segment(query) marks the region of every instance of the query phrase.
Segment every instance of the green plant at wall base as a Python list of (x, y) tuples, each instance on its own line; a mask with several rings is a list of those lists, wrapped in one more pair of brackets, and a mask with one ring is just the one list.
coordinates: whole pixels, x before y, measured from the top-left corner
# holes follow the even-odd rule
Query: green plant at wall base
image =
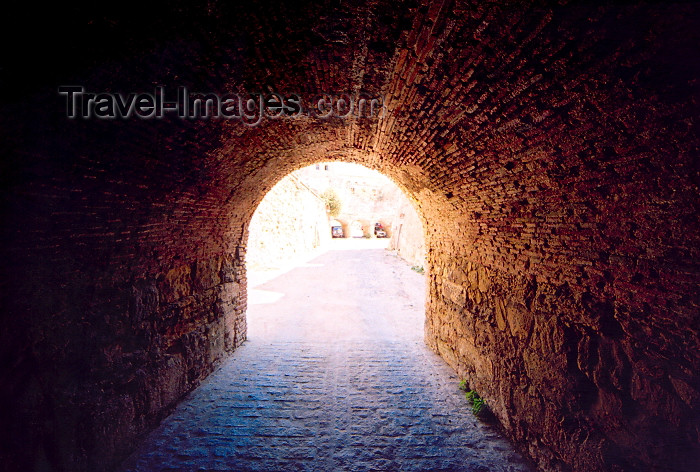
[(465, 396), (468, 401), (472, 404), (472, 413), (476, 416), (480, 417), (486, 414), (488, 410), (487, 406), (484, 399), (480, 397), (478, 393), (475, 390), (471, 389), (467, 391), (468, 386), (466, 380), (462, 380), (459, 385), (459, 388), (465, 392)]
[(465, 394), (466, 398), (472, 403), (472, 412), (475, 416), (479, 416), (485, 412), (485, 406), (486, 408), (485, 400), (478, 395), (478, 393), (473, 390), (471, 390)]
[(422, 275), (424, 272), (424, 268), (421, 266), (416, 265), (411, 267), (411, 269)]

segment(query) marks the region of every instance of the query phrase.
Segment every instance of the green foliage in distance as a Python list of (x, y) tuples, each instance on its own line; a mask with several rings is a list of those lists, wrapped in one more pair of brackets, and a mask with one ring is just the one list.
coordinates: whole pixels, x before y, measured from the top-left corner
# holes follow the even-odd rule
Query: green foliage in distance
[(339, 215), (341, 210), (342, 206), (341, 202), (337, 194), (333, 189), (329, 188), (321, 194), (321, 197), (324, 201), (330, 217), (335, 218)]

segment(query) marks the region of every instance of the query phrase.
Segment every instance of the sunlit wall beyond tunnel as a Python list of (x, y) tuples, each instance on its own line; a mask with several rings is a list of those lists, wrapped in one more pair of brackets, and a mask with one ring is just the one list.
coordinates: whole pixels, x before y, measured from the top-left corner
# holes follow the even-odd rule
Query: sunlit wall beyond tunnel
[(325, 202), (317, 192), (307, 186), (299, 176), (294, 173), (285, 177), (272, 188), (258, 206), (249, 223), (246, 259), (246, 270), (277, 270), (302, 258), (327, 245), (331, 238), (329, 219)]
[(340, 244), (345, 239), (374, 240), (378, 243), (366, 247), (385, 247), (409, 265), (422, 273), (425, 269), (425, 226), (412, 204), (397, 185), (382, 174), (360, 165), (340, 162), (322, 162), (296, 170), (282, 179), (266, 194), (257, 207), (250, 221), (246, 249), (246, 268), (250, 298), (250, 287), (293, 267), (322, 252), (334, 248), (361, 248), (363, 244), (356, 245)]
[[(201, 1), (140, 5), (139, 13), (97, 4), (78, 10), (60, 7), (5, 13), (21, 31), (3, 28), (9, 48), (1, 70), (0, 133), (2, 199), (0, 378), (2, 467), (11, 470), (107, 471), (132, 449), (139, 436), (150, 429), (245, 339), (247, 233), (251, 217), (266, 193), (289, 172), (319, 162), (355, 162), (383, 173), (401, 187), (425, 222), (427, 282), (426, 342), (487, 400), (507, 434), (545, 470), (693, 470), (698, 459), (698, 265), (697, 100), (699, 8), (695, 3), (651, 4), (496, 2), (378, 2), (243, 4)], [(261, 119), (258, 125), (230, 119), (186, 119), (169, 112), (162, 117), (69, 118), (59, 87), (75, 83), (89, 93), (151, 93), (157, 85), (174, 95), (181, 86), (193, 92), (298, 94), (307, 106), (318, 94), (353, 93), (382, 98), (382, 114), (370, 117), (286, 117)], [(26, 27), (51, 39), (31, 43)]]

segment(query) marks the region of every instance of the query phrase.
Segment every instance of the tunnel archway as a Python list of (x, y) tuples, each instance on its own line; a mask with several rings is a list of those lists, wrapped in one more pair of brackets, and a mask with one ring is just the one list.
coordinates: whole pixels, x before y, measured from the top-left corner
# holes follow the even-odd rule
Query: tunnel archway
[[(82, 11), (25, 12), (13, 23), (36, 25), (53, 39), (13, 49), (3, 70), (2, 127), (2, 238), (4, 326), (0, 336), (5, 433), (4, 452), (11, 469), (107, 470), (187, 392), (192, 390), (243, 337), (245, 330), (245, 230), (256, 204), (277, 180), (294, 169), (324, 159), (357, 162), (390, 176), (416, 203), (426, 220), (429, 267), (428, 343), (486, 398), (511, 438), (528, 450), (543, 470), (693, 468), (697, 461), (698, 374), (697, 293), (698, 280), (696, 84), (697, 5), (632, 5), (519, 2), (379, 2), (332, 4), (320, 19), (317, 4), (237, 5), (195, 1), (176, 8), (144, 7), (154, 20), (145, 22), (96, 4)], [(64, 84), (83, 84), (87, 92), (141, 92), (161, 83), (169, 90), (304, 93), (353, 92), (385, 97), (386, 113), (375, 119), (270, 119), (252, 127), (236, 121), (182, 119), (172, 113), (161, 119), (69, 119), (57, 89)]]
[[(388, 253), (389, 239), (370, 241), (366, 233), (360, 241), (352, 232), (344, 231), (344, 239), (352, 238), (356, 241), (336, 240), (332, 233), (333, 226), (340, 226), (343, 221), (364, 222), (364, 229), (371, 231), (370, 222), (381, 219), (390, 222), (399, 217), (399, 210), (412, 212), (415, 218), (404, 231), (418, 241), (406, 238), (403, 243), (409, 248), (413, 244), (423, 247), (426, 227), (422, 218), (415, 210), (414, 204), (392, 180), (380, 173), (355, 163), (333, 162), (327, 161), (298, 169), (280, 179), (257, 205), (247, 228), (245, 267), (247, 282), (247, 294), (246, 326), (251, 330), (250, 304), (266, 304), (275, 302), (286, 295), (257, 287), (298, 268), (309, 267), (308, 262), (329, 251), (352, 255), (345, 258), (355, 261), (359, 255), (366, 257), (368, 265), (376, 265), (376, 252)], [(313, 282), (314, 293), (303, 307), (308, 308), (317, 304), (316, 299), (335, 288), (336, 284), (355, 283), (358, 288), (372, 281), (389, 286), (405, 278), (393, 278), (385, 275), (379, 278), (372, 272), (357, 269), (350, 264), (346, 280), (338, 270), (331, 270), (327, 278)], [(333, 319), (334, 307), (343, 308), (359, 293), (351, 291), (342, 295), (341, 300), (327, 299), (326, 304), (329, 317)], [(424, 283), (416, 296), (420, 301), (421, 320), (416, 325), (420, 338), (424, 338), (424, 293), (428, 286)], [(403, 253), (396, 252), (384, 259), (386, 266), (400, 260), (402, 265), (408, 267), (417, 261), (402, 258)], [(359, 309), (372, 305), (381, 306), (381, 300), (372, 303), (367, 299), (354, 305)], [(386, 312), (401, 312), (400, 308), (393, 307), (378, 311), (377, 317), (386, 317)], [(398, 289), (401, 293), (416, 292), (415, 283), (406, 289)], [(264, 310), (252, 310), (260, 317), (271, 316)], [(303, 292), (311, 287), (300, 285), (293, 292)], [(425, 264), (422, 259), (418, 264), (423, 274)], [(341, 256), (335, 263), (348, 264)], [(280, 311), (287, 309), (281, 304), (275, 310)], [(360, 329), (369, 321), (365, 321), (355, 327)], [(407, 315), (413, 316), (414, 309), (407, 310)], [(319, 317), (319, 322), (325, 321), (325, 317)]]
[[(359, 151), (355, 149), (348, 149), (343, 146), (340, 150), (332, 152), (325, 146), (322, 153), (312, 152), (302, 160), (294, 164), (290, 171), (286, 166), (277, 169), (271, 168), (270, 172), (274, 172), (271, 177), (257, 175), (251, 178), (269, 183), (264, 186), (260, 186), (256, 199), (252, 202), (248, 211), (251, 217), (267, 193), (286, 176), (297, 170), (313, 165), (321, 159), (326, 162), (352, 163), (377, 172), (389, 179), (408, 200), (410, 204), (418, 213), (423, 231), (423, 240), (428, 241), (428, 222), (431, 218), (425, 214), (431, 214), (434, 221), (430, 224), (431, 231), (440, 231), (445, 223), (440, 215), (450, 214), (450, 210), (444, 206), (447, 200), (440, 195), (430, 191), (425, 188), (427, 180), (417, 168), (412, 169), (405, 167), (400, 170), (382, 164), (375, 154)], [(433, 337), (428, 320), (426, 312), (425, 336), (428, 344), (435, 349), (435, 343), (428, 340)], [(249, 218), (245, 224), (246, 231), (242, 234), (242, 240), (247, 242)], [(352, 223), (348, 223), (345, 238), (352, 238), (350, 228)], [(430, 273), (430, 265), (426, 264), (426, 275)], [(430, 283), (427, 275), (426, 290)], [(415, 190), (409, 191), (409, 186)], [(306, 148), (308, 152), (313, 148)], [(238, 246), (244, 248), (243, 244)]]

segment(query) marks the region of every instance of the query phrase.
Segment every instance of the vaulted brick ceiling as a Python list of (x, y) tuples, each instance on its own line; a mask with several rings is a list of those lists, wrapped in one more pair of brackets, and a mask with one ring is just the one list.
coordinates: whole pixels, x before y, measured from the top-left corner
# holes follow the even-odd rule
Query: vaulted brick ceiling
[[(194, 330), (195, 322), (164, 328), (158, 320), (167, 306), (156, 303), (148, 329), (133, 321), (135, 295), (148, 280), (170, 280), (180, 267), (223, 267), (227, 263), (238, 288), (234, 295), (238, 324), (228, 334), (244, 338), (245, 277), (242, 266), (248, 220), (267, 190), (291, 170), (322, 160), (354, 161), (388, 174), (411, 196), (425, 220), (431, 270), (426, 341), (489, 397), (511, 437), (528, 447), (544, 469), (556, 470), (565, 463), (596, 469), (663, 463), (666, 453), (683, 468), (697, 432), (697, 307), (698, 213), (697, 60), (698, 8), (691, 4), (624, 6), (569, 2), (357, 2), (238, 4), (222, 2), (179, 2), (139, 9), (98, 6), (18, 13), (14, 18), (24, 34), (15, 34), (3, 72), (2, 150), (4, 284), (8, 311), (2, 345), (10, 403), (36, 382), (48, 385), (40, 396), (27, 398), (26, 411), (49, 411), (43, 437), (76, 434), (57, 419), (61, 411), (78, 424), (72, 404), (103, 408), (102, 400), (76, 399), (75, 382), (85, 382), (87, 392), (106, 391), (104, 402), (121, 411), (116, 399), (140, 367), (165, 380), (175, 375), (151, 367), (163, 361), (160, 343), (169, 348)], [(384, 97), (386, 112), (380, 119), (269, 119), (254, 127), (223, 120), (67, 119), (58, 86), (75, 84), (95, 92), (150, 92), (159, 84), (173, 93), (181, 85), (198, 92), (274, 92), (312, 97), (319, 93), (358, 93)], [(53, 443), (45, 453), (53, 464), (94, 464), (99, 447), (79, 441), (69, 454)], [(178, 386), (186, 391), (208, 372), (218, 354), (206, 359), (176, 352), (195, 368)], [(105, 432), (117, 445), (106, 452), (112, 462), (128, 449), (133, 433)], [(168, 404), (156, 412), (136, 409), (133, 431), (142, 431)], [(43, 443), (27, 431), (28, 459)], [(204, 293), (191, 268), (192, 294)], [(656, 441), (671, 433), (677, 442)]]

